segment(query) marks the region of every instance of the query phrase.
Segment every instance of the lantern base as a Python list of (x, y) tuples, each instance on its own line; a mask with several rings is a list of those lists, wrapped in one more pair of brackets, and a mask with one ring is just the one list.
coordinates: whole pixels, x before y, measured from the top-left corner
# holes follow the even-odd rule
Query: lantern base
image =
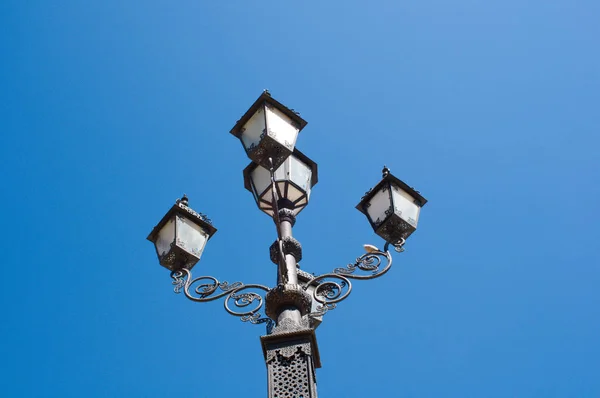
[(169, 251), (163, 255), (159, 257), (159, 261), (160, 265), (172, 271), (178, 271), (184, 268), (191, 270), (199, 260), (199, 258), (193, 255), (176, 245), (173, 245)]
[(384, 222), (379, 225), (375, 231), (377, 235), (381, 237), (387, 242), (393, 244), (403, 239), (406, 239), (417, 229), (403, 219), (396, 213), (392, 213)]
[(272, 167), (276, 170), (292, 153), (294, 147), (293, 143), (286, 142), (283, 144), (273, 138), (271, 132), (262, 134), (260, 142), (247, 150), (248, 157), (253, 161), (268, 170), (271, 168), (270, 157), (273, 163)]

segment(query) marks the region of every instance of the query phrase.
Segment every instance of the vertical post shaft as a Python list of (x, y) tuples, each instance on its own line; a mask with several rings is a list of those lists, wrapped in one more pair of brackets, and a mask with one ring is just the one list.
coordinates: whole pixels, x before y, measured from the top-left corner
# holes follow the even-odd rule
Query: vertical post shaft
[[(273, 163), (270, 158), (271, 165), (272, 202), (275, 213), (273, 218), (277, 227), (278, 239), (275, 244), (276, 262), (278, 266), (278, 286), (266, 294), (266, 314), (276, 321), (276, 326), (269, 335), (261, 337), (268, 373), (268, 398), (317, 398), (315, 368), (321, 367), (314, 330), (309, 324), (307, 318), (303, 319), (301, 315), (310, 311), (310, 297), (298, 284), (297, 263), (301, 258), (301, 248), (298, 242), (293, 239), (292, 228), (295, 221), (294, 209), (284, 200), (280, 209), (275, 183)], [(291, 252), (284, 250), (284, 242), (297, 243), (297, 250)]]
[[(285, 254), (285, 267), (286, 277), (287, 283), (292, 284), (298, 284), (297, 274), (296, 259), (292, 254)], [(280, 231), (282, 239), (288, 237), (292, 237), (292, 224), (290, 220), (284, 218), (281, 220)]]
[[(291, 254), (285, 254), (285, 267), (280, 271), (284, 273), (284, 275), (278, 279), (285, 281), (285, 284), (291, 284), (295, 285), (298, 284), (296, 258)], [(281, 324), (285, 319), (289, 319), (295, 323), (300, 324), (302, 315), (299, 309), (293, 306), (282, 306), (280, 312), (277, 318), (277, 324)], [(279, 231), (282, 240), (286, 238), (293, 238), (292, 234), (293, 218), (286, 216), (285, 209), (279, 214), (280, 220)]]
[(268, 373), (268, 398), (317, 398), (317, 393), (315, 373), (315, 368), (320, 367), (320, 361), (313, 329), (300, 332), (277, 336), (273, 335), (261, 337)]

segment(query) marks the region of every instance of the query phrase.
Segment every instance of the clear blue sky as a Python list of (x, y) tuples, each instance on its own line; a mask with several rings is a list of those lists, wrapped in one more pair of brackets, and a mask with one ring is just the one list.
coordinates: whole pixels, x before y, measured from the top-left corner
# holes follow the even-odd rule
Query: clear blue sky
[(354, 294), (327, 316), (317, 333), (324, 367), (316, 373), (320, 397), (519, 397), (600, 397), (600, 257), (598, 253), (600, 214), (600, 54), (598, 50), (600, 3), (591, 0), (325, 1), (5, 1), (0, 2), (0, 162), (2, 219), (1, 248), (0, 396), (5, 397), (266, 397), (266, 372), (259, 341), (264, 327), (245, 324), (225, 313), (220, 302), (199, 305), (173, 293), (168, 271), (160, 267), (146, 235), (182, 192), (189, 194), (191, 207), (210, 215), (218, 229), (195, 271), (233, 282), (274, 284), (275, 270), (267, 251), (276, 234), (270, 219), (259, 211), (243, 186), (242, 171), (248, 162), (240, 144), (228, 131), (265, 87), (285, 104), (300, 111), (309, 124), (300, 134), (297, 147), (319, 164), (319, 182), (294, 231), (304, 248), (303, 269), (318, 274), (346, 264), (362, 253), (362, 243), (383, 244), (355, 207), (364, 192), (378, 181), (383, 164), (429, 199), (419, 226), (388, 275), (374, 281), (356, 282)]

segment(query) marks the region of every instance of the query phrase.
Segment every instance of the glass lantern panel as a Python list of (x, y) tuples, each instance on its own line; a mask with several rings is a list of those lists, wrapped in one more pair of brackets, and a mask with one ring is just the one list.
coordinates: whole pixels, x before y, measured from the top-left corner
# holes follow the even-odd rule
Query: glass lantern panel
[(286, 194), (286, 185), (289, 185), (284, 181), (279, 181), (281, 182), (277, 182), (277, 192), (278, 198), (284, 198)]
[(288, 174), (290, 179), (304, 191), (306, 192), (310, 191), (311, 183), (312, 171), (309, 166), (302, 162), (297, 158), (292, 155), (286, 163), (288, 168)]
[(257, 193), (259, 197), (263, 195), (266, 190), (270, 188), (271, 180), (269, 171), (261, 166), (258, 166), (251, 172), (250, 177)]
[(262, 135), (266, 128), (265, 124), (264, 107), (261, 106), (257, 111), (246, 123), (243, 128), (244, 130), (241, 136), (242, 143), (247, 150), (251, 150), (260, 143)]
[(288, 163), (289, 156), (282, 164), (275, 170), (274, 177), (275, 180), (285, 180), (287, 175)]
[(157, 251), (160, 256), (163, 256), (170, 251), (172, 245), (175, 239), (175, 217), (172, 217), (162, 228), (159, 232), (155, 243)]
[(397, 214), (403, 219), (416, 228), (420, 211), (420, 206), (414, 203), (414, 199), (411, 195), (394, 184), (392, 184), (392, 195), (394, 203), (394, 209)]
[(208, 237), (208, 235), (201, 227), (190, 220), (183, 217), (177, 216), (177, 245), (196, 257), (200, 257)]
[(267, 126), (270, 135), (279, 142), (287, 147), (291, 150), (294, 148), (299, 130), (298, 129), (290, 118), (278, 109), (271, 106), (266, 106)]
[(295, 186), (292, 184), (288, 184), (288, 190), (287, 199), (291, 201), (291, 202), (295, 202), (301, 198), (304, 194), (304, 192), (300, 190)]
[(298, 202), (295, 206), (297, 207), (301, 206), (305, 206), (306, 205), (308, 201), (308, 197), (304, 196), (306, 197), (304, 197), (300, 200)]
[(369, 201), (366, 208), (368, 216), (373, 224), (377, 227), (391, 212), (392, 205), (390, 198), (389, 185), (386, 183)]

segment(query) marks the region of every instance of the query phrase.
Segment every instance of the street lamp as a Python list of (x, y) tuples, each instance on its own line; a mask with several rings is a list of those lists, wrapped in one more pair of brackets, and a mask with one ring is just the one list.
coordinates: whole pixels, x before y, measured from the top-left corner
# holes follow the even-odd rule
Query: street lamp
[(388, 168), (384, 167), (382, 180), (361, 199), (357, 209), (366, 215), (376, 234), (385, 240), (383, 251), (372, 245), (364, 245), (366, 252), (345, 267), (336, 268), (331, 272), (316, 276), (301, 269), (298, 264), (302, 257), (302, 246), (291, 234), (298, 213), (307, 206), (312, 188), (317, 182), (317, 164), (295, 148), (296, 135), (307, 124), (299, 115), (274, 99), (266, 90), (238, 122), (231, 132), (241, 139), (251, 163), (243, 172), (245, 186), (253, 195), (259, 209), (273, 218), (277, 232), (277, 238), (270, 248), (270, 258), (277, 266), (277, 285), (271, 288), (265, 285), (221, 282), (213, 276), (192, 277), (191, 269), (199, 261), (206, 243), (217, 230), (205, 215), (192, 210), (185, 194), (166, 214), (148, 236), (148, 240), (154, 243), (160, 264), (170, 270), (175, 292), (197, 302), (206, 302), (224, 298), (224, 306), (227, 312), (253, 324), (266, 324), (266, 333), (261, 340), (268, 376), (268, 398), (317, 398), (315, 372), (321, 365), (315, 330), (326, 313), (334, 308), (352, 292), (352, 280), (363, 280), (377, 278), (388, 272), (393, 262), (389, 249), (390, 244), (399, 252), (403, 251), (406, 240), (416, 229), (421, 207), (427, 202), (418, 192), (391, 174)]

